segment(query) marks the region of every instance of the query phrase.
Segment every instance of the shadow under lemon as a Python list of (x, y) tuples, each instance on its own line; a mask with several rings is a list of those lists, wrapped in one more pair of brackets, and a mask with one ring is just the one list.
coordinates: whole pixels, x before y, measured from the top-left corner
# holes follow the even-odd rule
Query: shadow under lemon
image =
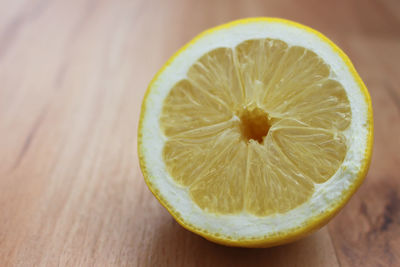
[(157, 229), (154, 229), (154, 234), (153, 239), (147, 250), (146, 266), (292, 266), (332, 266), (332, 263), (336, 263), (335, 253), (326, 227), (301, 240), (290, 244), (269, 248), (260, 248), (256, 249), (246, 248), (227, 247), (213, 243), (181, 227), (160, 205), (159, 212), (155, 217), (157, 217)]

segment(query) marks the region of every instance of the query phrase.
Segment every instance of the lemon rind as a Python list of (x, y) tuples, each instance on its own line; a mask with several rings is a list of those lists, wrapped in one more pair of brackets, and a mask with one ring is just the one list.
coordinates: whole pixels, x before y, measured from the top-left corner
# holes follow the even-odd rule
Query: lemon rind
[[(146, 183), (151, 191), (160, 202), (183, 227), (206, 238), (214, 242), (230, 246), (255, 247), (267, 247), (287, 243), (296, 240), (321, 227), (327, 223), (347, 202), (361, 184), (367, 174), (371, 159), (373, 140), (373, 119), (371, 99), (367, 89), (347, 55), (331, 41), (322, 34), (315, 30), (295, 22), (279, 18), (262, 18), (254, 18), (242, 19), (218, 26), (201, 33), (175, 53), (159, 71), (152, 80), (144, 96), (139, 122), (138, 137), (138, 153), (140, 166)], [(146, 111), (146, 100), (154, 83), (162, 72), (173, 62), (176, 57), (197, 41), (207, 35), (223, 29), (230, 28), (236, 25), (255, 22), (271, 22), (284, 24), (302, 29), (317, 36), (331, 47), (341, 58), (348, 68), (361, 91), (365, 99), (367, 106), (367, 122), (368, 130), (366, 147), (363, 159), (363, 163), (354, 181), (346, 190), (342, 192), (342, 197), (335, 202), (322, 213), (316, 216), (309, 218), (306, 223), (288, 231), (282, 232), (277, 232), (269, 235), (246, 238), (239, 238), (213, 233), (195, 226), (185, 221), (181, 215), (164, 199), (158, 190), (153, 185), (150, 180), (143, 154), (142, 139), (143, 122)]]

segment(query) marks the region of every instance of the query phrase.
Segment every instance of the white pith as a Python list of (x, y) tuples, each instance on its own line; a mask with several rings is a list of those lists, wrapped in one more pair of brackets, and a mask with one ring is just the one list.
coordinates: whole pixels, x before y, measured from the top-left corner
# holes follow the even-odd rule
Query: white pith
[[(318, 36), (304, 29), (277, 22), (257, 21), (217, 30), (203, 36), (180, 53), (164, 70), (153, 83), (145, 103), (146, 109), (142, 119), (142, 151), (143, 163), (148, 173), (148, 180), (161, 197), (175, 212), (179, 213), (182, 220), (200, 230), (234, 239), (246, 239), (272, 235), (281, 232), (287, 232), (302, 226), (310, 219), (334, 207), (342, 195), (342, 190), (347, 190), (357, 177), (364, 160), (368, 136), (368, 107), (364, 96), (349, 69), (337, 52), (327, 43)], [(279, 39), (290, 45), (298, 45), (314, 51), (329, 65), (333, 74), (331, 78), (335, 79), (341, 83), (347, 93), (352, 112), (352, 118), (350, 126), (344, 132), (346, 139), (348, 150), (343, 163), (334, 176), (324, 183), (315, 185), (315, 191), (310, 200), (288, 212), (264, 217), (258, 217), (245, 213), (234, 215), (219, 215), (208, 213), (201, 209), (191, 200), (187, 189), (175, 183), (166, 170), (162, 155), (165, 139), (158, 123), (164, 100), (175, 83), (186, 77), (189, 67), (204, 54), (218, 47), (234, 47), (247, 39), (268, 38)]]

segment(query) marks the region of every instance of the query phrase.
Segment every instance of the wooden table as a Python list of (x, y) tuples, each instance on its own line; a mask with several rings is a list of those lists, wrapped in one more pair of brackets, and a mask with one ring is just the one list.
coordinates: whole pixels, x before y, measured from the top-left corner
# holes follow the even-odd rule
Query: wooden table
[[(56, 1), (46, 0), (0, 0), (0, 266), (400, 266), (400, 4), (397, 0), (342, 1), (228, 1), (206, 0), (201, 1), (91, 0)], [(202, 30), (235, 19), (250, 16), (274, 16), (287, 18), (306, 24), (323, 32), (347, 52), (370, 90), (375, 114), (375, 144), (372, 164), (366, 181), (340, 214), (325, 227), (307, 238), (289, 245), (267, 249), (244, 249), (223, 247), (209, 242), (185, 230), (176, 223), (146, 188), (138, 164), (136, 146), (137, 125), (141, 101), (149, 81), (170, 55)]]

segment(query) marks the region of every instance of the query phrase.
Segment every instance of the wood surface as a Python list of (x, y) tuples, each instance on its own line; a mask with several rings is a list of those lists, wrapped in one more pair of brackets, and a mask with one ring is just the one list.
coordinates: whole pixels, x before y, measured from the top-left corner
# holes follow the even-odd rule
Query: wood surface
[[(400, 266), (400, 0), (319, 1), (315, 0), (233, 1), (204, 0), (200, 1), (108, 0), (0, 0), (0, 266)], [(136, 138), (140, 104), (148, 83), (156, 72), (174, 52), (202, 30), (231, 20), (252, 16), (270, 16), (287, 18), (310, 26), (326, 34), (348, 54), (370, 91), (373, 103), (375, 123), (375, 145), (371, 167), (365, 182), (347, 205), (325, 228), (296, 243), (269, 249), (244, 249), (219, 246), (185, 230), (177, 224), (147, 189), (138, 165)]]

